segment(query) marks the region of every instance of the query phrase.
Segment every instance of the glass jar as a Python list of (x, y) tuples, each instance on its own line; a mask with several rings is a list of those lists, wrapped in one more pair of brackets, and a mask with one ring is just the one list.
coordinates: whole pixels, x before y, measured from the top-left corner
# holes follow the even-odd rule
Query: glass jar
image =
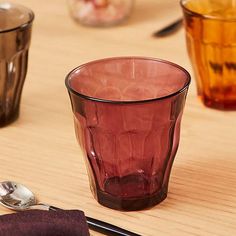
[(129, 16), (132, 9), (133, 4), (134, 0), (68, 0), (70, 12), (73, 18), (74, 19), (82, 24), (90, 26), (109, 26), (117, 24), (122, 22)]

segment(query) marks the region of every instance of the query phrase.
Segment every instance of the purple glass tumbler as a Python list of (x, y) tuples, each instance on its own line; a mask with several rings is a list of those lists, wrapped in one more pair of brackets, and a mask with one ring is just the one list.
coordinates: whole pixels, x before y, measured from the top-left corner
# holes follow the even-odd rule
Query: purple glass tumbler
[(190, 81), (190, 75), (186, 70), (179, 66), (170, 62), (157, 59), (136, 57), (117, 57), (93, 61), (78, 67), (69, 73), (66, 79), (66, 85), (70, 96), (74, 118), (75, 130), (78, 141), (84, 153), (92, 192), (99, 203), (110, 208), (127, 211), (136, 210), (152, 207), (165, 199), (167, 195), (169, 178), (172, 165), (179, 143), (181, 118)]

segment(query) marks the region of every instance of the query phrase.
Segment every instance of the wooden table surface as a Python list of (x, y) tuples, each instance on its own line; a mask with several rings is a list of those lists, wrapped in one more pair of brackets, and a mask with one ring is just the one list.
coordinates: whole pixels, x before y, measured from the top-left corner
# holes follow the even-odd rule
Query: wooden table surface
[[(181, 140), (172, 171), (167, 199), (152, 209), (134, 212), (120, 212), (106, 208), (98, 204), (91, 194), (84, 162), (80, 149), (75, 137), (70, 102), (64, 83), (64, 78), (69, 71), (78, 65), (91, 60), (108, 57), (129, 55), (155, 57), (169, 60), (179, 64), (187, 69), (192, 75), (192, 71), (187, 54), (183, 29), (170, 37), (157, 39), (151, 37), (152, 32), (164, 25), (178, 18), (182, 13), (177, 0), (137, 0), (132, 15), (126, 23), (119, 26), (108, 28), (92, 28), (79, 25), (70, 18), (66, 1), (62, 0), (50, 0), (46, 1), (30, 0), (22, 0), (17, 2), (32, 8), (36, 15), (33, 28), (33, 35), (30, 51), (28, 72), (23, 92), (20, 118), (14, 123), (0, 130), (0, 181), (11, 180), (25, 184), (35, 193), (40, 201), (68, 209), (74, 208), (84, 210), (86, 215), (112, 223), (145, 236), (178, 235), (201, 235), (232, 236), (236, 234), (236, 112), (223, 112), (204, 107), (196, 96), (196, 86), (193, 78), (190, 88), (182, 121)], [(0, 207), (0, 215), (11, 212)], [(91, 231), (91, 235), (101, 235)]]

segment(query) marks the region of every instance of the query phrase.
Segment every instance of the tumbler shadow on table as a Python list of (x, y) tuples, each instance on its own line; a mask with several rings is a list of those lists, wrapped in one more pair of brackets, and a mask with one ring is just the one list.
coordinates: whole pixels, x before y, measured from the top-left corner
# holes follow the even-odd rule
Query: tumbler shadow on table
[(34, 13), (29, 9), (23, 6), (5, 2), (0, 3), (0, 128), (14, 121), (18, 118), (19, 114), (20, 106), (20, 101), (23, 87), (27, 71), (28, 57), (28, 52), (30, 44), (32, 23), (34, 19)]
[(221, 1), (215, 0), (181, 0), (181, 4), (184, 16), (184, 23), (186, 31), (186, 38), (188, 53), (191, 61), (197, 84), (197, 91), (199, 96), (204, 104), (209, 107), (222, 110), (236, 110), (236, 1), (234, 0)]
[(109, 58), (88, 63), (77, 68), (70, 72), (66, 79), (66, 83), (69, 93), (73, 110), (76, 135), (84, 153), (92, 192), (96, 199), (103, 205), (111, 208), (125, 211), (142, 209), (152, 207), (165, 199), (167, 195), (169, 178), (172, 165), (179, 144), (180, 132), (180, 124), (190, 79), (189, 73), (176, 64), (156, 59), (133, 57), (125, 57), (121, 58)]

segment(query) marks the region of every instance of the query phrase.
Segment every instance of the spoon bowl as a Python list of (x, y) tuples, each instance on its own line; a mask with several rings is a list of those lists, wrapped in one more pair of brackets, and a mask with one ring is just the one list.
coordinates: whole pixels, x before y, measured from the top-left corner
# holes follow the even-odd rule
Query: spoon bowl
[(20, 211), (26, 210), (33, 206), (37, 204), (37, 201), (33, 193), (27, 188), (23, 185), (15, 182), (10, 181), (0, 182), (0, 204), (1, 204), (6, 207), (13, 210)]

